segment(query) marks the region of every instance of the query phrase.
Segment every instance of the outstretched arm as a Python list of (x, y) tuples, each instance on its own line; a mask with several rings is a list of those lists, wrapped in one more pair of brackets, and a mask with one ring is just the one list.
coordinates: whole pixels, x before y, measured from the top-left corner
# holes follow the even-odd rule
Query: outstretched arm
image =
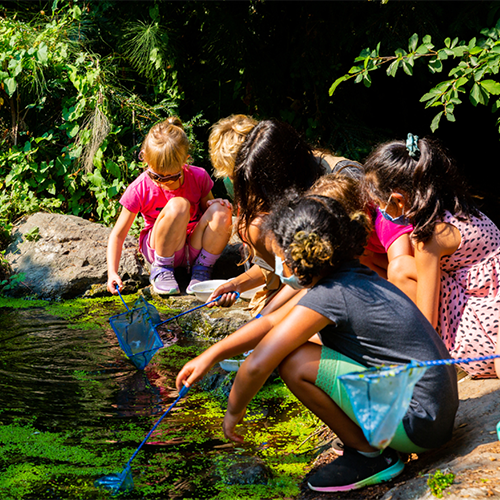
[(123, 286), (121, 279), (118, 274), (119, 265), (124, 241), (132, 225), (136, 215), (124, 207), (123, 207), (116, 223), (110, 235), (107, 248), (107, 267), (108, 271), (107, 290), (113, 294), (118, 294), (114, 285), (118, 285), (119, 289), (121, 290)]
[[(320, 314), (308, 308), (301, 306), (294, 306), (282, 321), (277, 324), (264, 336), (255, 349), (239, 369), (229, 397), (227, 410), (223, 425), (225, 437), (236, 442), (243, 442), (243, 437), (235, 432), (235, 426), (242, 421), (248, 404), (265, 382), (275, 368), (292, 352), (305, 343), (317, 332), (324, 328), (330, 321)], [(262, 319), (269, 317), (265, 315)], [(293, 298), (291, 302), (296, 302)]]
[(218, 362), (255, 348), (271, 329), (281, 321), (295, 305), (296, 301), (291, 300), (280, 309), (264, 317), (251, 321), (235, 332), (221, 341), (215, 344), (198, 356), (184, 365), (177, 377), (176, 381), (176, 385), (179, 390), (184, 385), (190, 386), (198, 381)]
[(265, 284), (265, 278), (259, 266), (254, 264), (249, 270), (218, 287), (211, 295), (206, 302), (209, 302), (222, 294), (222, 298), (214, 305), (225, 307), (232, 306), (236, 300), (236, 296), (234, 292), (242, 293), (248, 290), (250, 290), (259, 286)]

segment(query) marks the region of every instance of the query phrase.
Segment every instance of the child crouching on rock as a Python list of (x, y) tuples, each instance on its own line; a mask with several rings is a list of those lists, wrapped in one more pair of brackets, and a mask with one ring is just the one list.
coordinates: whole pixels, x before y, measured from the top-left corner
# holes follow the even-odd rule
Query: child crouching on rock
[(146, 224), (140, 235), (140, 250), (146, 260), (152, 265), (150, 280), (154, 290), (160, 294), (178, 294), (180, 290), (174, 275), (174, 268), (180, 266), (193, 267), (191, 280), (186, 291), (193, 294), (191, 287), (196, 283), (210, 279), (213, 266), (228, 242), (231, 231), (231, 205), (227, 200), (215, 199), (212, 194), (213, 181), (204, 169), (186, 164), (190, 145), (179, 118), (173, 117), (152, 127), (142, 145), (141, 158), (148, 168), (128, 187), (120, 200), (123, 208), (109, 238), (107, 251), (108, 273), (107, 289), (116, 295), (116, 284), (121, 289), (123, 285), (118, 272), (123, 243), (137, 214), (142, 213)]
[[(432, 360), (445, 358), (449, 355), (443, 343), (431, 325), (410, 299), (393, 285), (359, 263), (357, 259), (362, 253), (367, 236), (367, 220), (364, 212), (349, 216), (339, 202), (323, 196), (309, 195), (295, 201), (289, 201), (271, 213), (266, 224), (274, 241), (277, 265), (287, 279), (308, 290), (304, 297), (300, 294), (272, 313), (249, 323), (186, 364), (177, 376), (177, 387), (189, 386), (201, 379), (216, 362), (254, 349), (238, 371), (229, 398), (223, 425), (225, 436), (236, 442), (243, 442), (243, 437), (236, 432), (236, 426), (243, 421), (247, 405), (275, 368), (279, 367), (281, 377), (297, 398), (325, 423), (344, 443), (344, 454), (309, 477), (308, 484), (311, 489), (324, 492), (346, 491), (392, 479), (402, 471), (404, 466), (397, 452), (417, 453), (443, 445), (451, 437), (458, 400), (456, 372), (452, 365), (429, 368), (414, 388), (412, 401), (388, 448), (380, 451), (369, 444), (358, 424), (348, 397), (338, 378), (342, 374), (359, 371), (384, 364), (406, 364), (413, 360)], [(318, 331), (323, 345), (308, 341)]]

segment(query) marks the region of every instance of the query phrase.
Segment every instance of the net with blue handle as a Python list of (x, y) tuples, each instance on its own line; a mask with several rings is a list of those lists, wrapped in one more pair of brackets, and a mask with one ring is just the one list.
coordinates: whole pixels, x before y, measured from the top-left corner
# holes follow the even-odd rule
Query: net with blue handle
[(186, 395), (190, 388), (187, 386), (183, 386), (179, 392), (178, 396), (175, 400), (158, 420), (142, 441), (120, 473), (114, 473), (101, 477), (94, 482), (94, 486), (99, 489), (105, 490), (113, 496), (123, 493), (128, 493), (134, 489), (134, 484), (131, 469), (131, 464), (133, 460), (154, 431), (159, 425), (163, 419), (177, 403), (182, 398)]
[[(164, 346), (163, 342), (160, 337), (157, 328), (162, 325), (203, 307), (205, 307), (220, 300), (221, 296), (218, 297), (209, 302), (205, 303), (183, 312), (166, 320), (161, 321), (159, 313), (154, 306), (150, 304), (142, 297), (137, 300), (132, 309), (127, 306), (117, 286), (116, 288), (120, 297), (127, 310), (126, 312), (113, 316), (109, 320), (110, 324), (116, 335), (121, 348), (133, 364), (140, 370), (144, 369), (149, 363), (157, 351)], [(240, 293), (236, 293), (237, 299)]]
[(376, 448), (383, 449), (389, 445), (396, 432), (397, 427), (407, 411), (412, 397), (414, 387), (425, 373), (427, 369), (433, 366), (459, 364), (493, 359), (500, 357), (500, 354), (480, 357), (460, 359), (453, 359), (422, 361), (414, 361), (405, 365), (395, 365), (370, 368), (364, 371), (340, 375), (339, 379), (345, 388), (357, 420), (368, 442)]

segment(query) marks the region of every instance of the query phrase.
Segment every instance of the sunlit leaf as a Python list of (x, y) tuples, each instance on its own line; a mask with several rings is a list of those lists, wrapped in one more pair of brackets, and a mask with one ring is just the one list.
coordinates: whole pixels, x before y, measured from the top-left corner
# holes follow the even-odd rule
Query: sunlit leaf
[(430, 51), (426, 48), (428, 47), (424, 44), (422, 44), (416, 49), (416, 53), (419, 54), (426, 54)]
[(432, 132), (433, 132), (439, 127), (439, 123), (443, 112), (441, 111), (433, 119), (430, 127)]
[(413, 69), (411, 65), (405, 60), (403, 60), (402, 63), (403, 68), (404, 72), (410, 76), (412, 76), (413, 72)]
[(439, 50), (437, 56), (440, 60), (444, 60), (448, 59), (448, 53), (444, 50)]
[(419, 36), (415, 33), (416, 34), (413, 34), (409, 40), (409, 46), (408, 44), (409, 52), (414, 52), (417, 46)]
[(429, 61), (428, 66), (429, 68), (432, 73), (437, 73), (442, 71), (443, 66), (441, 61), (436, 59)]
[(440, 91), (434, 88), (429, 92), (425, 94), (420, 98), (420, 102), (424, 102), (432, 99), (440, 95), (441, 93)]
[(396, 60), (392, 62), (387, 69), (387, 75), (394, 77), (396, 76), (397, 70), (399, 66), (400, 61)]
[(340, 77), (339, 77), (332, 85), (329, 90), (329, 95), (331, 96), (334, 92), (340, 83), (341, 83), (346, 80), (347, 77), (345, 75)]
[(500, 93), (500, 83), (494, 80), (485, 80), (481, 82), (482, 87), (491, 94), (495, 95), (499, 95)]
[(4, 87), (9, 97), (12, 97), (17, 88), (17, 84), (14, 78), (8, 78), (3, 81), (4, 85)]
[(453, 52), (456, 57), (462, 57), (466, 51), (467, 49), (467, 47), (463, 46), (453, 47), (452, 50)]
[(37, 58), (39, 62), (43, 64), (47, 63), (48, 59), (48, 48), (46, 44), (42, 42), (39, 47), (37, 51)]

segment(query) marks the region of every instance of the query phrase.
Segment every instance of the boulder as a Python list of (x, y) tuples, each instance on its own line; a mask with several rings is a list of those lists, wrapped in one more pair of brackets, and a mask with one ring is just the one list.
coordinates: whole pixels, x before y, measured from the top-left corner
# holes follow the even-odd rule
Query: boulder
[[(106, 248), (111, 228), (71, 215), (37, 213), (28, 217), (23, 217), (14, 227), (12, 233), (12, 242), (7, 248), (5, 254), (14, 274), (24, 273), (24, 279), (11, 293), (16, 296), (34, 295), (39, 298), (48, 299), (67, 299), (82, 295), (94, 284), (107, 282)], [(129, 235), (124, 243), (119, 272), (125, 282), (136, 287), (148, 284), (148, 272), (138, 251), (137, 239)]]
[[(106, 250), (111, 228), (75, 216), (45, 213), (38, 213), (24, 217), (14, 226), (12, 233), (12, 242), (6, 249), (5, 258), (10, 265), (12, 274), (24, 275), (18, 286), (7, 292), (13, 296), (34, 296), (38, 298), (54, 300), (74, 298), (80, 296), (95, 297), (109, 294), (106, 289), (107, 275)], [(134, 292), (143, 287), (149, 285), (149, 266), (138, 251), (138, 239), (129, 235), (124, 242), (119, 271), (125, 286), (124, 292)], [(241, 260), (240, 250), (241, 244), (234, 235), (214, 267), (213, 277), (217, 279), (229, 279), (242, 273), (244, 269), (236, 264)], [(183, 291), (191, 279), (185, 269), (177, 269), (175, 274)]]

